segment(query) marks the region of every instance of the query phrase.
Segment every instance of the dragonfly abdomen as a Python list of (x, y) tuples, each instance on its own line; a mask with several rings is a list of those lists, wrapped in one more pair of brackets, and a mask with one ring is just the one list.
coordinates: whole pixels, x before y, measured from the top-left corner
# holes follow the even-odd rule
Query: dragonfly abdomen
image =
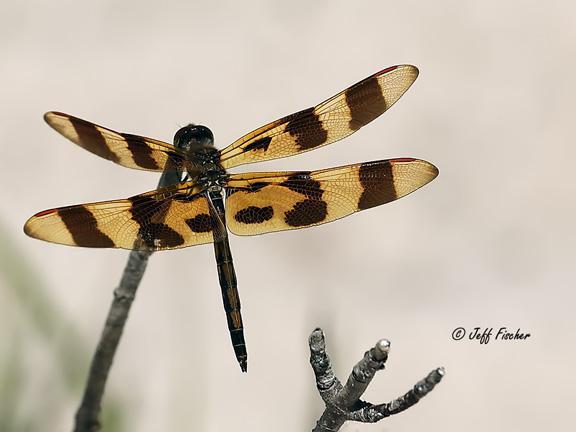
[(214, 244), (215, 255), (217, 263), (218, 276), (231, 339), (236, 358), (243, 372), (247, 372), (247, 353), (243, 330), (243, 326), (240, 308), (241, 308), (239, 295), (237, 287), (237, 281), (227, 234), (225, 226), (224, 206), (221, 193), (215, 192), (209, 192), (209, 197), (215, 208), (217, 216), (222, 224), (220, 238), (215, 239)]

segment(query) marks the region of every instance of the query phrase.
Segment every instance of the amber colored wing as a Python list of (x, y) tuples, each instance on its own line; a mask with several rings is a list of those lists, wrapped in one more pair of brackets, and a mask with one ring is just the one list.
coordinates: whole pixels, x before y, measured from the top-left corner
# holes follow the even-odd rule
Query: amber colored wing
[(387, 68), (359, 82), (315, 107), (304, 110), (272, 122), (242, 137), (220, 152), (221, 162), (224, 168), (289, 156), (314, 149), (337, 141), (353, 133), (385, 112), (405, 93), (418, 76), (418, 69), (410, 65), (401, 65)]
[(55, 130), (74, 143), (94, 154), (123, 166), (130, 168), (153, 171), (164, 171), (168, 161), (176, 168), (182, 167), (185, 159), (184, 155), (180, 150), (169, 144), (153, 139), (114, 131), (70, 115), (58, 112), (47, 112), (44, 116), (45, 121)]
[(213, 242), (215, 225), (211, 215), (209, 202), (204, 193), (190, 182), (152, 191), (123, 200), (108, 201), (70, 206), (42, 211), (31, 217), (24, 226), (25, 233), (31, 237), (51, 242), (68, 245), (101, 248), (115, 248), (149, 250), (173, 249)]
[(236, 174), (230, 176), (227, 187), (226, 212), (226, 223), (231, 232), (238, 235), (254, 235), (277, 231), (309, 227), (333, 221), (359, 211), (390, 202), (407, 195), (433, 180), (438, 174), (437, 168), (428, 162), (416, 159), (404, 158), (369, 162), (309, 172), (277, 172)]

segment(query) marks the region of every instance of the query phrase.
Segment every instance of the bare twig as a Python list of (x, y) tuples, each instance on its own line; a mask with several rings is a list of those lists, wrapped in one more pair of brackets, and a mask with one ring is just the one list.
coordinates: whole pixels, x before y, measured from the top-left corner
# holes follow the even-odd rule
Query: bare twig
[[(114, 292), (114, 297), (110, 307), (103, 331), (91, 364), (89, 374), (81, 404), (76, 413), (74, 432), (94, 432), (99, 431), (101, 427), (100, 420), (101, 404), (109, 372), (133, 301), (146, 268), (151, 251), (131, 251), (122, 277), (119, 285)], [(164, 187), (179, 181), (179, 173), (173, 170), (163, 172), (158, 187)]]
[(316, 381), (319, 392), (326, 405), (325, 410), (313, 431), (318, 432), (335, 432), (347, 421), (356, 421), (368, 423), (372, 423), (403, 411), (414, 405), (440, 382), (445, 373), (443, 368), (438, 368), (429, 373), (427, 377), (420, 381), (409, 391), (404, 395), (388, 403), (376, 405), (360, 400), (361, 396), (368, 386), (377, 371), (383, 369), (390, 349), (390, 342), (386, 340), (381, 340), (369, 351), (365, 353), (364, 358), (357, 363), (344, 386), (340, 382), (333, 372), (329, 358), (326, 352), (324, 335), (321, 329), (315, 329), (309, 338), (310, 354), (310, 362), (316, 376)]
[(91, 432), (100, 430), (100, 423), (99, 419), (103, 394), (108, 376), (121, 335), (137, 290), (147, 265), (148, 259), (151, 253), (146, 251), (132, 251), (130, 255), (119, 286), (114, 292), (114, 296), (101, 337), (92, 361), (88, 378), (81, 404), (76, 414), (74, 432)]

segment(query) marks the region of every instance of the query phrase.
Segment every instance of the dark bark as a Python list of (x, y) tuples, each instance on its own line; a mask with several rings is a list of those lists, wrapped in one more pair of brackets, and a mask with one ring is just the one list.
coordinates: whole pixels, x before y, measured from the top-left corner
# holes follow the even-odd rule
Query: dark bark
[(364, 401), (360, 399), (377, 371), (383, 369), (389, 353), (390, 343), (386, 340), (379, 340), (354, 367), (344, 387), (333, 373), (330, 360), (326, 352), (324, 335), (321, 329), (315, 329), (309, 339), (310, 361), (316, 377), (317, 388), (326, 405), (325, 410), (313, 431), (318, 432), (336, 432), (347, 421), (356, 421), (368, 423), (373, 423), (403, 411), (414, 405), (440, 382), (445, 373), (443, 368), (436, 368), (404, 395), (388, 403), (375, 405)]

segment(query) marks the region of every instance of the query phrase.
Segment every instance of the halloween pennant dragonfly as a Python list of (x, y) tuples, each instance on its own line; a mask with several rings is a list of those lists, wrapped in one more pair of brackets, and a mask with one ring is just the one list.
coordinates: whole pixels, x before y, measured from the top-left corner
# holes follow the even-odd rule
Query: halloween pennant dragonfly
[(404, 94), (418, 76), (418, 69), (408, 64), (387, 68), (363, 80), (316, 106), (274, 121), (251, 132), (219, 151), (214, 146), (213, 134), (207, 127), (191, 124), (176, 131), (173, 145), (153, 139), (114, 131), (60, 112), (47, 112), (44, 118), (50, 126), (69, 140), (92, 153), (128, 168), (172, 173), (173, 181), (169, 186), (124, 199), (60, 207), (39, 212), (26, 222), (24, 230), (27, 235), (50, 242), (84, 247), (136, 249), (154, 251), (179, 248), (208, 243), (214, 244), (219, 279), (233, 347), (242, 371), (247, 371), (247, 357), (236, 277), (226, 229), (237, 235), (252, 235), (309, 227), (333, 221), (353, 213), (393, 201), (414, 191), (433, 180), (438, 174), (437, 167), (423, 160), (407, 158), (373, 161), (315, 171), (264, 172), (232, 174), (226, 170), (240, 165), (290, 156), (315, 149), (347, 137), (385, 112)]

